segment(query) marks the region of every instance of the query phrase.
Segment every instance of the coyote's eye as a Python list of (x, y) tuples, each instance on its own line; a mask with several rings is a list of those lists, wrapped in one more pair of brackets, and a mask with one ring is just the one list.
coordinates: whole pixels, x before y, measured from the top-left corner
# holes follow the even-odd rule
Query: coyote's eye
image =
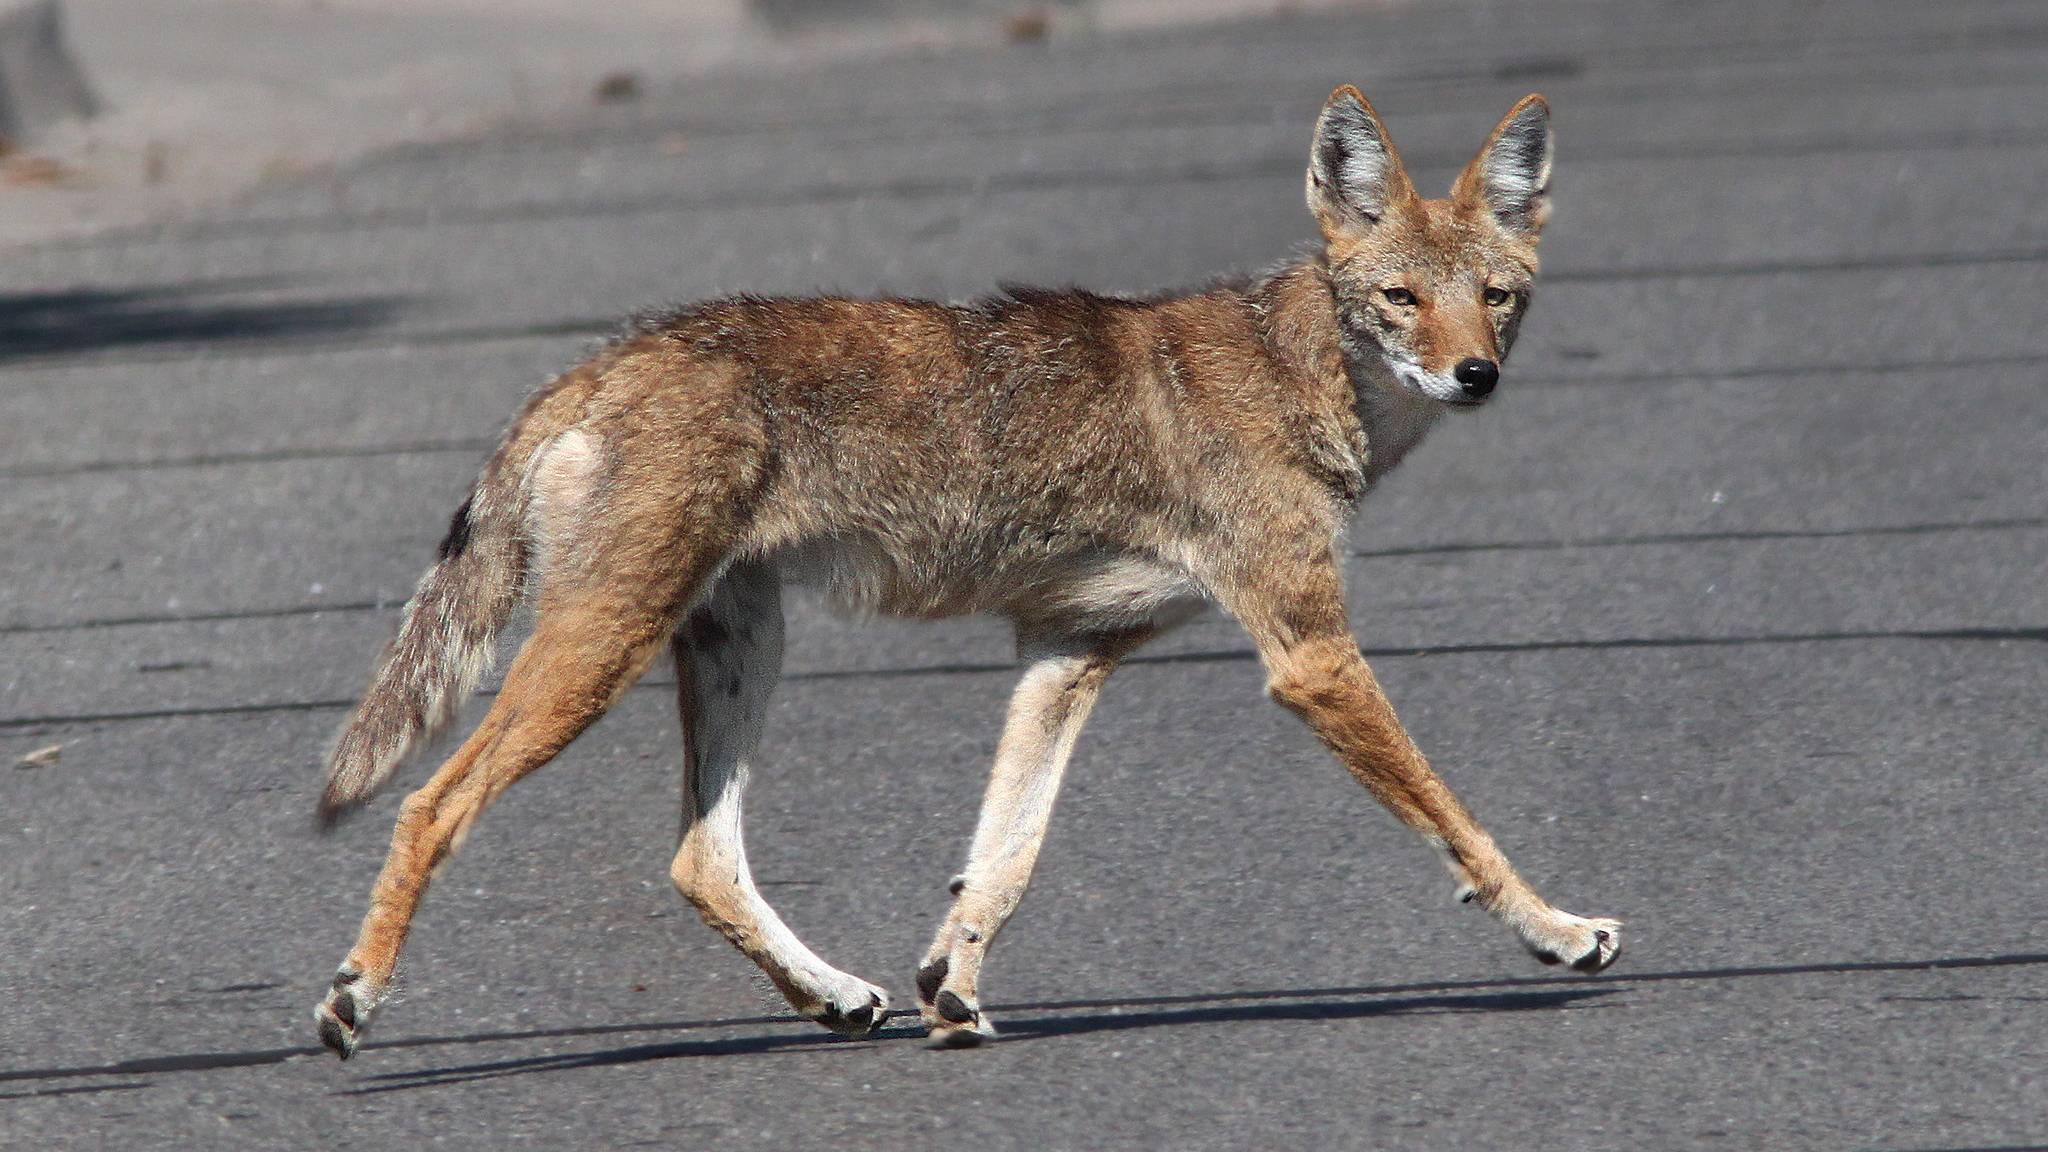
[(1511, 298), (1511, 294), (1503, 289), (1490, 286), (1484, 290), (1483, 299), (1485, 304), (1491, 307), (1498, 307), (1506, 304)]
[(1383, 290), (1383, 296), (1389, 303), (1399, 306), (1414, 306), (1417, 302), (1415, 295), (1408, 289), (1401, 287), (1391, 287)]

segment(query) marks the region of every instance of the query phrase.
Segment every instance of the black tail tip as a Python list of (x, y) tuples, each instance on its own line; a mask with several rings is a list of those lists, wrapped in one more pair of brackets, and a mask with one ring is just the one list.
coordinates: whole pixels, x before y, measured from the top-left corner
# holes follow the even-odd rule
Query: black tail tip
[(331, 794), (324, 794), (316, 806), (313, 821), (315, 831), (323, 835), (332, 833), (360, 806), (360, 802), (340, 798)]

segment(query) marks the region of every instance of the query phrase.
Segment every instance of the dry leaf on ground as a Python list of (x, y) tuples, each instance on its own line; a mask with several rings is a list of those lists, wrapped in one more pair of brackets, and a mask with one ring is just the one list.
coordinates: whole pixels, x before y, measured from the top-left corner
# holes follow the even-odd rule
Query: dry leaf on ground
[(47, 766), (57, 763), (61, 757), (62, 744), (53, 744), (33, 751), (23, 756), (17, 763), (17, 767), (22, 769)]

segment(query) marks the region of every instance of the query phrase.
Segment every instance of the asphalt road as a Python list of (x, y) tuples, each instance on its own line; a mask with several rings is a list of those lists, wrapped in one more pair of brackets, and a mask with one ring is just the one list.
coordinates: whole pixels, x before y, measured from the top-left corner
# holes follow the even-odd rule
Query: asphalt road
[[(197, 216), (8, 253), (0, 271), (0, 1136), (5, 1148), (622, 1147), (2001, 1149), (2048, 1146), (2048, 875), (2041, 843), (2047, 685), (2048, 7), (2019, 1), (1452, 3), (677, 81), (626, 107), (559, 112), (469, 143), (405, 149)], [(1309, 234), (1299, 175), (1319, 98), (1342, 80), (1366, 87), (1426, 183), (1441, 185), (1512, 99), (1537, 87), (1555, 103), (1561, 148), (1545, 283), (1495, 405), (1444, 424), (1369, 503), (1353, 538), (1351, 601), (1361, 637), (1412, 731), (1529, 877), (1566, 909), (1626, 919), (1628, 952), (1606, 977), (1557, 977), (1451, 895), (1439, 866), (1262, 693), (1258, 667), (1228, 621), (1200, 620), (1115, 676), (1081, 745), (1033, 892), (992, 959), (983, 989), (1005, 1039), (973, 1053), (926, 1051), (906, 1015), (863, 1043), (798, 1022), (669, 889), (678, 738), (663, 671), (488, 814), (424, 906), (397, 999), (347, 1066), (316, 1049), (308, 1012), (353, 936), (398, 795), (325, 839), (310, 827), (322, 752), (489, 441), (521, 395), (633, 307), (734, 290), (971, 293), (1004, 279), (1140, 289), (1266, 263)], [(911, 1000), (911, 976), (962, 856), (1012, 674), (1005, 637), (989, 623), (854, 625), (801, 600), (749, 821), (757, 874), (788, 920), (827, 958)], [(50, 743), (58, 763), (10, 767)]]

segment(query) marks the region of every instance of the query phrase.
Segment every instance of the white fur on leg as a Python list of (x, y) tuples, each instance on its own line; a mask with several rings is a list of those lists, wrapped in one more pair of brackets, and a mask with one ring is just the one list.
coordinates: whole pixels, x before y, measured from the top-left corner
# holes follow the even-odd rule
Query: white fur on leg
[(992, 1037), (996, 1031), (978, 1003), (978, 976), (989, 945), (1020, 902), (1043, 841), (1067, 763), (1106, 672), (1102, 655), (1085, 646), (1052, 651), (1033, 662), (1016, 689), (970, 850), (967, 867), (957, 883), (955, 904), (933, 943), (917, 978), (922, 1012), (935, 1046), (971, 1046)]
[(1621, 947), (1621, 923), (1615, 919), (1581, 917), (1555, 909), (1525, 890), (1502, 898), (1494, 907), (1494, 914), (1514, 929), (1526, 948), (1544, 964), (1560, 964), (1588, 974), (1604, 970), (1618, 957)]
[(833, 968), (804, 945), (760, 894), (748, 866), (743, 833), (743, 797), (770, 696), (779, 678), (784, 631), (778, 578), (773, 570), (757, 565), (734, 565), (681, 628), (678, 675), (688, 679), (683, 696), (688, 736), (684, 795), (685, 831), (671, 874), (680, 890), (716, 928), (757, 962), (800, 1012), (839, 1032), (862, 1035), (877, 1026), (887, 1012), (888, 996), (881, 988)]

